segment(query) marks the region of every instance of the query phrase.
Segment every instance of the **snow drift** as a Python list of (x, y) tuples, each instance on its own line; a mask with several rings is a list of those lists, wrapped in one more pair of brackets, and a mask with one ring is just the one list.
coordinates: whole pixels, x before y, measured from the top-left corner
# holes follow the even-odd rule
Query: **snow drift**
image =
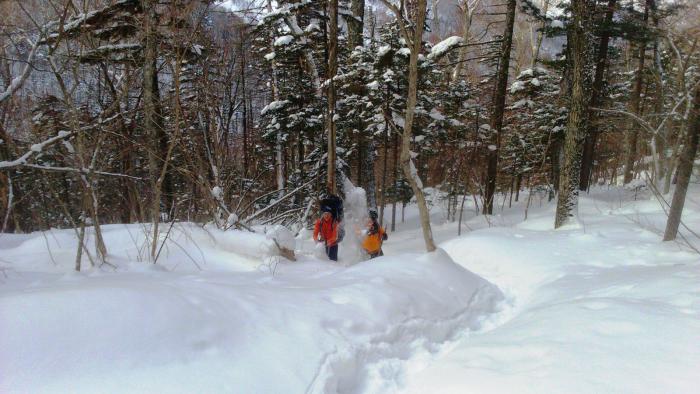
[[(403, 380), (403, 360), (422, 352), (432, 352), (459, 331), (478, 328), (486, 316), (494, 311), (502, 295), (493, 285), (455, 264), (443, 250), (427, 255), (410, 254), (381, 258), (347, 267), (301, 255), (298, 262), (279, 261), (273, 271), (263, 257), (269, 241), (264, 235), (206, 229), (187, 224), (171, 235), (181, 248), (169, 244), (159, 263), (133, 262), (141, 247), (136, 235), (142, 233), (138, 225), (106, 226), (105, 237), (110, 249), (110, 259), (119, 269), (104, 266), (79, 273), (71, 273), (74, 232), (68, 230), (0, 237), (0, 248), (6, 275), (0, 286), (0, 371), (0, 392), (189, 392), (379, 392), (393, 388)], [(51, 262), (46, 245), (51, 248), (55, 265)]]

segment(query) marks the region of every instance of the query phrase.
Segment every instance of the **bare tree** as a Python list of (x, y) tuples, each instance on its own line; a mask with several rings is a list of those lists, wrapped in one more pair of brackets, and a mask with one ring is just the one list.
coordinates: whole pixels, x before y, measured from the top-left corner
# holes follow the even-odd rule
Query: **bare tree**
[[(413, 161), (413, 153), (410, 148), (414, 121), (417, 98), (418, 72), (418, 58), (421, 52), (423, 31), (426, 17), (427, 0), (417, 0), (411, 4), (411, 11), (407, 10), (405, 0), (401, 1), (400, 8), (388, 0), (381, 0), (395, 15), (402, 35), (410, 51), (409, 62), (408, 94), (405, 113), (404, 126), (401, 144), (401, 165), (405, 176), (414, 192), (419, 210), (424, 239), (427, 251), (432, 253), (436, 248), (432, 234), (428, 209), (423, 190), (423, 186)], [(409, 13), (409, 20), (404, 16), (404, 12)]]
[(486, 184), (483, 210), (484, 214), (493, 214), (493, 202), (496, 186), (498, 167), (498, 159), (503, 122), (504, 111), (509, 70), (513, 35), (513, 30), (516, 8), (516, 0), (508, 0), (507, 4), (506, 19), (501, 46), (494, 91), (489, 125), (491, 134), (491, 139), (488, 146), (488, 164), (486, 178)]
[[(625, 135), (625, 148), (624, 175), (623, 181), (626, 185), (633, 179), (634, 171), (634, 165), (637, 155), (638, 133), (635, 123), (630, 122)], [(643, 79), (645, 63), (646, 41), (643, 40), (638, 43), (638, 66), (632, 94), (629, 104), (630, 112), (639, 115), (641, 108), (641, 97), (644, 78)], [(645, 27), (648, 19), (648, 10), (649, 2), (647, 0), (645, 4), (643, 21)]]
[(695, 88), (694, 102), (689, 125), (681, 153), (679, 159), (676, 188), (674, 192), (663, 240), (667, 242), (676, 238), (681, 218), (695, 158), (700, 137), (700, 87)]

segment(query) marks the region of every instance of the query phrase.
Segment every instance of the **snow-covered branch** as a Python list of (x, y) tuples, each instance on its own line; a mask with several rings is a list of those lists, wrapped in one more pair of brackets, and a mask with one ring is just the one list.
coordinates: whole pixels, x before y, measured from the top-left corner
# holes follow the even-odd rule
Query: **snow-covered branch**
[(273, 202), (266, 207), (252, 214), (248, 217), (243, 220), (243, 222), (249, 223), (253, 220), (277, 205), (286, 199), (295, 194), (301, 190), (309, 185), (316, 180), (316, 176), (305, 183)]
[(14, 78), (7, 87), (4, 92), (0, 93), (0, 103), (10, 98), (16, 91), (20, 89), (25, 81), (29, 76), (33, 69), (33, 62), (35, 58), (37, 52), (40, 45), (38, 40), (32, 44), (32, 48), (27, 58), (25, 66), (20, 75)]
[[(64, 142), (81, 132), (92, 129), (97, 125), (94, 124), (82, 127), (76, 131), (60, 130), (56, 135), (45, 140), (39, 143), (33, 144), (30, 149), (17, 159), (9, 161), (0, 161), (0, 170), (7, 170), (24, 166), (31, 166), (30, 159), (31, 159), (44, 151), (48, 147), (59, 142)], [(98, 120), (98, 125), (114, 119), (122, 115), (121, 112), (106, 119)], [(79, 173), (82, 170), (78, 170)]]
[(71, 172), (78, 173), (82, 175), (94, 174), (103, 176), (118, 177), (127, 178), (135, 180), (143, 180), (143, 178), (120, 173), (116, 173), (101, 171), (92, 170), (88, 168), (79, 168), (60, 166), (62, 167), (55, 166), (51, 166), (32, 164), (24, 164), (23, 167), (35, 169), (44, 171), (61, 172)]
[(0, 161), (0, 170), (6, 170), (22, 166), (26, 166), (31, 158), (42, 152), (47, 147), (64, 140), (71, 138), (77, 132), (72, 132), (60, 130), (57, 135), (37, 144), (32, 145), (29, 150), (17, 159), (10, 161)]

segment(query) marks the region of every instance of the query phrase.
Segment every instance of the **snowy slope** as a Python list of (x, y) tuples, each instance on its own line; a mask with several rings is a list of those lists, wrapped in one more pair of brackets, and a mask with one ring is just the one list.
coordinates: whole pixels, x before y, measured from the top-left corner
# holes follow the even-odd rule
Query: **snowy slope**
[[(665, 217), (658, 203), (643, 192), (600, 188), (581, 198), (581, 228), (552, 231), (554, 205), (541, 196), (533, 196), (527, 220), (523, 220), (524, 197), (510, 209), (505, 208), (491, 218), (475, 215), (474, 205), (467, 199), (462, 237), (456, 237), (456, 223), (446, 222), (443, 204), (436, 200), (431, 212), (435, 237), (443, 249), (425, 256), (415, 207), (407, 206), (406, 219), (385, 245), (386, 257), (354, 265), (336, 264), (312, 257), (313, 245), (307, 240), (298, 240), (296, 249), (305, 251), (297, 263), (270, 259), (271, 242), (261, 235), (184, 225), (176, 225), (157, 266), (137, 261), (144, 256), (145, 233), (139, 225), (107, 226), (105, 236), (115, 269), (106, 266), (72, 274), (75, 235), (66, 230), (24, 235), (0, 235), (0, 392), (68, 392), (395, 393), (693, 393), (700, 384), (700, 256), (682, 244), (660, 242)], [(700, 186), (692, 186), (683, 221), (692, 229), (700, 229)], [(697, 247), (700, 241), (685, 230), (684, 235)]]
[[(49, 234), (1, 235), (0, 250), (5, 276), (0, 276), (0, 393), (83, 393), (102, 392), (167, 393), (220, 392), (241, 393), (380, 392), (395, 389), (403, 378), (404, 359), (433, 351), (460, 331), (480, 328), (483, 318), (493, 312), (503, 295), (492, 285), (459, 266), (442, 251), (429, 255), (405, 254), (347, 266), (302, 256), (298, 262), (273, 262), (264, 256), (269, 243), (263, 236), (233, 231), (223, 232), (190, 225), (178, 226), (171, 234), (172, 240), (158, 265), (134, 261), (143, 249), (144, 233), (137, 225), (107, 226), (105, 236), (116, 271), (108, 266), (71, 274), (75, 237), (71, 230), (53, 231)], [(46, 251), (49, 244), (53, 258)]]
[[(545, 204), (522, 223), (522, 210), (506, 212), (498, 220), (513, 225), (481, 230), (440, 245), (459, 263), (496, 284), (506, 293), (509, 306), (492, 327), (462, 337), (428, 364), (423, 359), (409, 366), (408, 381), (401, 391), (411, 393), (696, 393), (700, 384), (700, 255), (675, 243), (660, 243), (665, 217), (658, 203), (645, 196), (641, 201), (630, 201), (635, 193), (621, 189), (596, 190), (582, 199), (581, 214), (583, 229), (552, 231), (553, 206)], [(694, 186), (683, 219), (690, 228), (700, 229), (700, 188)], [(697, 245), (700, 241), (685, 230), (685, 235)], [(474, 218), (470, 225), (479, 226), (484, 223)]]

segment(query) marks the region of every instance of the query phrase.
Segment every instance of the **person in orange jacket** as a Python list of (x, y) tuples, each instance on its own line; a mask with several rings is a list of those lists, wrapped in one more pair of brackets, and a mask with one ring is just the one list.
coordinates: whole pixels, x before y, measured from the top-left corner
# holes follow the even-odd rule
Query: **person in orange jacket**
[(369, 255), (371, 259), (376, 257), (383, 256), (382, 246), (383, 242), (389, 238), (384, 230), (377, 221), (378, 216), (376, 210), (370, 210), (369, 215), (369, 219), (367, 225), (367, 233), (362, 243), (362, 246)]
[(319, 242), (324, 242), (326, 253), (330, 260), (334, 261), (338, 261), (338, 248), (340, 224), (339, 221), (334, 219), (331, 213), (326, 211), (322, 215), (315, 223), (313, 237), (314, 241)]

